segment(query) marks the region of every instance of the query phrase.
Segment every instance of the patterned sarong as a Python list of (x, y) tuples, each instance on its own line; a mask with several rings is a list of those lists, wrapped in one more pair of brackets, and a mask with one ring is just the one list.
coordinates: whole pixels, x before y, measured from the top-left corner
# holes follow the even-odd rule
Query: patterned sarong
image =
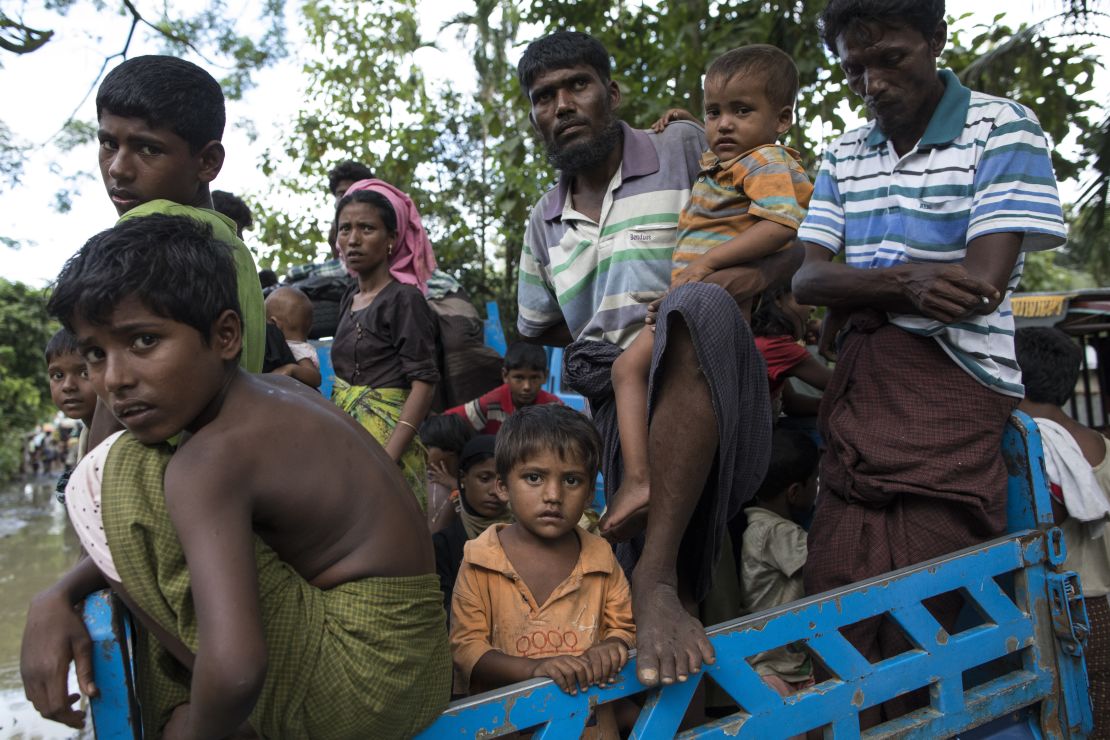
[[(269, 653), (265, 685), (250, 717), (251, 726), (265, 738), (398, 738), (411, 736), (435, 719), (450, 698), (451, 660), (437, 575), (402, 578), (370, 578), (322, 591), (308, 584), (257, 537), (255, 546), (264, 634)], [(146, 447), (126, 433), (112, 449), (105, 464), (102, 509), (107, 540), (126, 592), (142, 611), (195, 652), (198, 646), (197, 627), (184, 555), (164, 503), (163, 474), (173, 452), (170, 446)], [(189, 700), (190, 674), (145, 630), (140, 630), (136, 653), (136, 685), (146, 737), (157, 738), (174, 707)]]
[[(352, 385), (336, 377), (331, 399), (337, 406), (357, 420), (384, 447), (396, 427), (409, 391), (395, 388), (378, 389)], [(423, 510), (427, 511), (427, 451), (417, 434), (399, 461), (405, 478)]]
[[(891, 324), (874, 310), (854, 313), (832, 380), (824, 392), (818, 426), (828, 448), (820, 464), (821, 491), (808, 539), (809, 556), (804, 571), (806, 594), (817, 594), (962, 549), (1003, 533), (1006, 522), (1007, 473), (1000, 452), (1003, 431), (1017, 400), (988, 389), (955, 364), (934, 339), (913, 334)], [(877, 661), (910, 648), (902, 632), (888, 620), (865, 620), (843, 632), (868, 660)], [(945, 628), (952, 629), (962, 602), (959, 596), (943, 595), (925, 603)], [(915, 700), (889, 702), (888, 717), (894, 716)]]

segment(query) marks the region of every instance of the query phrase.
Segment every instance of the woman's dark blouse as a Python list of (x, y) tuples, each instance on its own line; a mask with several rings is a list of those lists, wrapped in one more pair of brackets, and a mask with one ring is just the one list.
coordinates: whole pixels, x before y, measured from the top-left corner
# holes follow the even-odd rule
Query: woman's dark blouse
[(352, 312), (351, 308), (357, 287), (348, 292), (343, 298), (340, 307), (340, 319), (332, 345), (331, 357), (336, 376), (350, 384), (375, 388), (411, 388), (412, 380), (436, 384), (440, 378), (435, 359), (435, 319), (421, 291), (415, 287), (394, 281), (385, 286), (366, 308)]

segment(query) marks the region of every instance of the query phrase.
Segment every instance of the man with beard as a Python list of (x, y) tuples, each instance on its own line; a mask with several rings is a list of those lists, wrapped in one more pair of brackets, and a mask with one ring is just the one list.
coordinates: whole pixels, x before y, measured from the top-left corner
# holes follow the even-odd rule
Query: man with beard
[[(532, 210), (519, 269), (518, 329), (529, 340), (567, 347), (564, 381), (587, 397), (605, 444), (602, 463), (609, 506), (601, 528), (612, 540), (629, 540), (617, 552), (630, 577), (638, 646), (638, 677), (647, 685), (683, 681), (714, 657), (701, 623), (690, 614), (709, 592), (729, 521), (759, 485), (769, 457), (770, 419), (765, 372), (737, 303), (791, 272), (796, 263), (788, 252), (766, 259), (761, 265), (716, 272), (712, 281), (686, 284), (668, 294), (679, 212), (687, 201), (707, 141), (698, 125), (677, 121), (658, 134), (633, 129), (615, 117), (622, 93), (610, 76), (609, 54), (597, 40), (583, 33), (559, 32), (534, 41), (522, 55), (517, 74), (531, 107), (531, 121), (561, 177)], [(645, 326), (650, 301), (659, 308), (648, 406), (650, 495), (647, 501), (613, 500), (622, 473), (611, 383), (611, 363)]]
[[(840, 319), (825, 326), (850, 324), (840, 339), (839, 361), (823, 400), (819, 425), (827, 446), (820, 472), (822, 490), (808, 543), (806, 592), (814, 594), (948, 553), (1000, 534), (1006, 525), (1006, 470), (999, 452), (1004, 425), (1024, 390), (1015, 354), (1009, 297), (1021, 278), (1024, 252), (1062, 245), (1065, 229), (1046, 139), (1033, 113), (1017, 103), (966, 89), (951, 72), (936, 67), (947, 37), (943, 0), (831, 0), (821, 17), (825, 45), (839, 58), (850, 88), (863, 98), (874, 120), (831, 143), (818, 175), (808, 215), (798, 234), (807, 256), (792, 285), (798, 302), (828, 306)], [(899, 630), (890, 622), (860, 625), (846, 635), (874, 662), (909, 648)], [(928, 604), (942, 626), (951, 629), (961, 601), (957, 595)], [(843, 250), (845, 263), (832, 261)]]

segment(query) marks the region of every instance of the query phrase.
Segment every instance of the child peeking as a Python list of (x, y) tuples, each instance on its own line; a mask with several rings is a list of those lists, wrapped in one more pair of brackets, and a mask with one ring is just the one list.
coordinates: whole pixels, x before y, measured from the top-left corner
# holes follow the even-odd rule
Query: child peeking
[[(523, 408), (504, 422), (496, 441), (497, 494), (511, 506), (515, 523), (494, 525), (466, 545), (452, 601), (451, 640), (454, 661), (461, 683), (473, 693), (536, 677), (548, 677), (571, 695), (592, 685), (606, 686), (626, 663), (635, 639), (629, 585), (608, 543), (576, 526), (593, 491), (601, 447), (598, 434), (587, 417), (559, 404)], [(608, 704), (601, 706), (585, 737), (617, 738), (617, 727)]]
[(72, 463), (67, 460), (66, 469), (57, 484), (58, 500), (64, 502), (64, 492), (73, 464), (85, 455), (87, 450), (89, 430), (97, 404), (97, 396), (88, 375), (86, 362), (79, 349), (76, 337), (64, 328), (57, 331), (48, 342), (44, 351), (51, 397), (54, 404), (67, 418), (82, 422), (80, 434), (77, 444), (76, 455), (72, 456)]
[(548, 377), (548, 365), (546, 352), (542, 347), (522, 342), (510, 344), (506, 352), (502, 369), (502, 385), (469, 402), (447, 410), (443, 413), (459, 416), (465, 420), (480, 434), (496, 434), (505, 420), (517, 410), (531, 405), (561, 403), (558, 397), (542, 389)]
[[(807, 532), (794, 520), (806, 517), (815, 505), (819, 452), (807, 434), (801, 431), (779, 428), (773, 432), (771, 461), (763, 483), (746, 509), (747, 525), (742, 538), (742, 556), (740, 562), (742, 605), (745, 613), (760, 611), (803, 598), (803, 568), (807, 559)], [(753, 667), (766, 683), (784, 697), (815, 684), (812, 663), (807, 654), (788, 645), (758, 654), (751, 661)]]
[(292, 377), (313, 388), (318, 388), (322, 382), (317, 351), (308, 340), (308, 334), (311, 329), (313, 318), (313, 307), (309, 298), (300, 290), (290, 287), (280, 287), (273, 291), (265, 300), (267, 322), (276, 326), (280, 329), (296, 362), (273, 369), (274, 373)]

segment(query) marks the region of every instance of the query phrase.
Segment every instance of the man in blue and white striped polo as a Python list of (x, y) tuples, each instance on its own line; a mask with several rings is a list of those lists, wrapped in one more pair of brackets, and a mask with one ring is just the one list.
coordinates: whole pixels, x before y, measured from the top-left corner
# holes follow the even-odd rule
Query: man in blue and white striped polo
[[(823, 41), (840, 60), (850, 88), (863, 98), (872, 120), (831, 143), (819, 172), (809, 212), (798, 234), (806, 249), (805, 263), (793, 280), (797, 301), (830, 307), (830, 330), (844, 326), (835, 376), (825, 396), (820, 422), (828, 447), (821, 469), (823, 492), (809, 537), (808, 592), (815, 593), (947, 553), (999, 534), (1005, 526), (1006, 471), (999, 451), (1003, 428), (1023, 389), (1013, 343), (1014, 324), (1009, 299), (1022, 274), (1024, 252), (1063, 245), (1066, 233), (1046, 139), (1033, 112), (1016, 102), (968, 90), (951, 71), (936, 69), (946, 38), (943, 0), (831, 0), (822, 16)], [(870, 658), (894, 653), (904, 645), (894, 630), (876, 632), (872, 624), (864, 649)], [(955, 615), (941, 603), (941, 624)]]

